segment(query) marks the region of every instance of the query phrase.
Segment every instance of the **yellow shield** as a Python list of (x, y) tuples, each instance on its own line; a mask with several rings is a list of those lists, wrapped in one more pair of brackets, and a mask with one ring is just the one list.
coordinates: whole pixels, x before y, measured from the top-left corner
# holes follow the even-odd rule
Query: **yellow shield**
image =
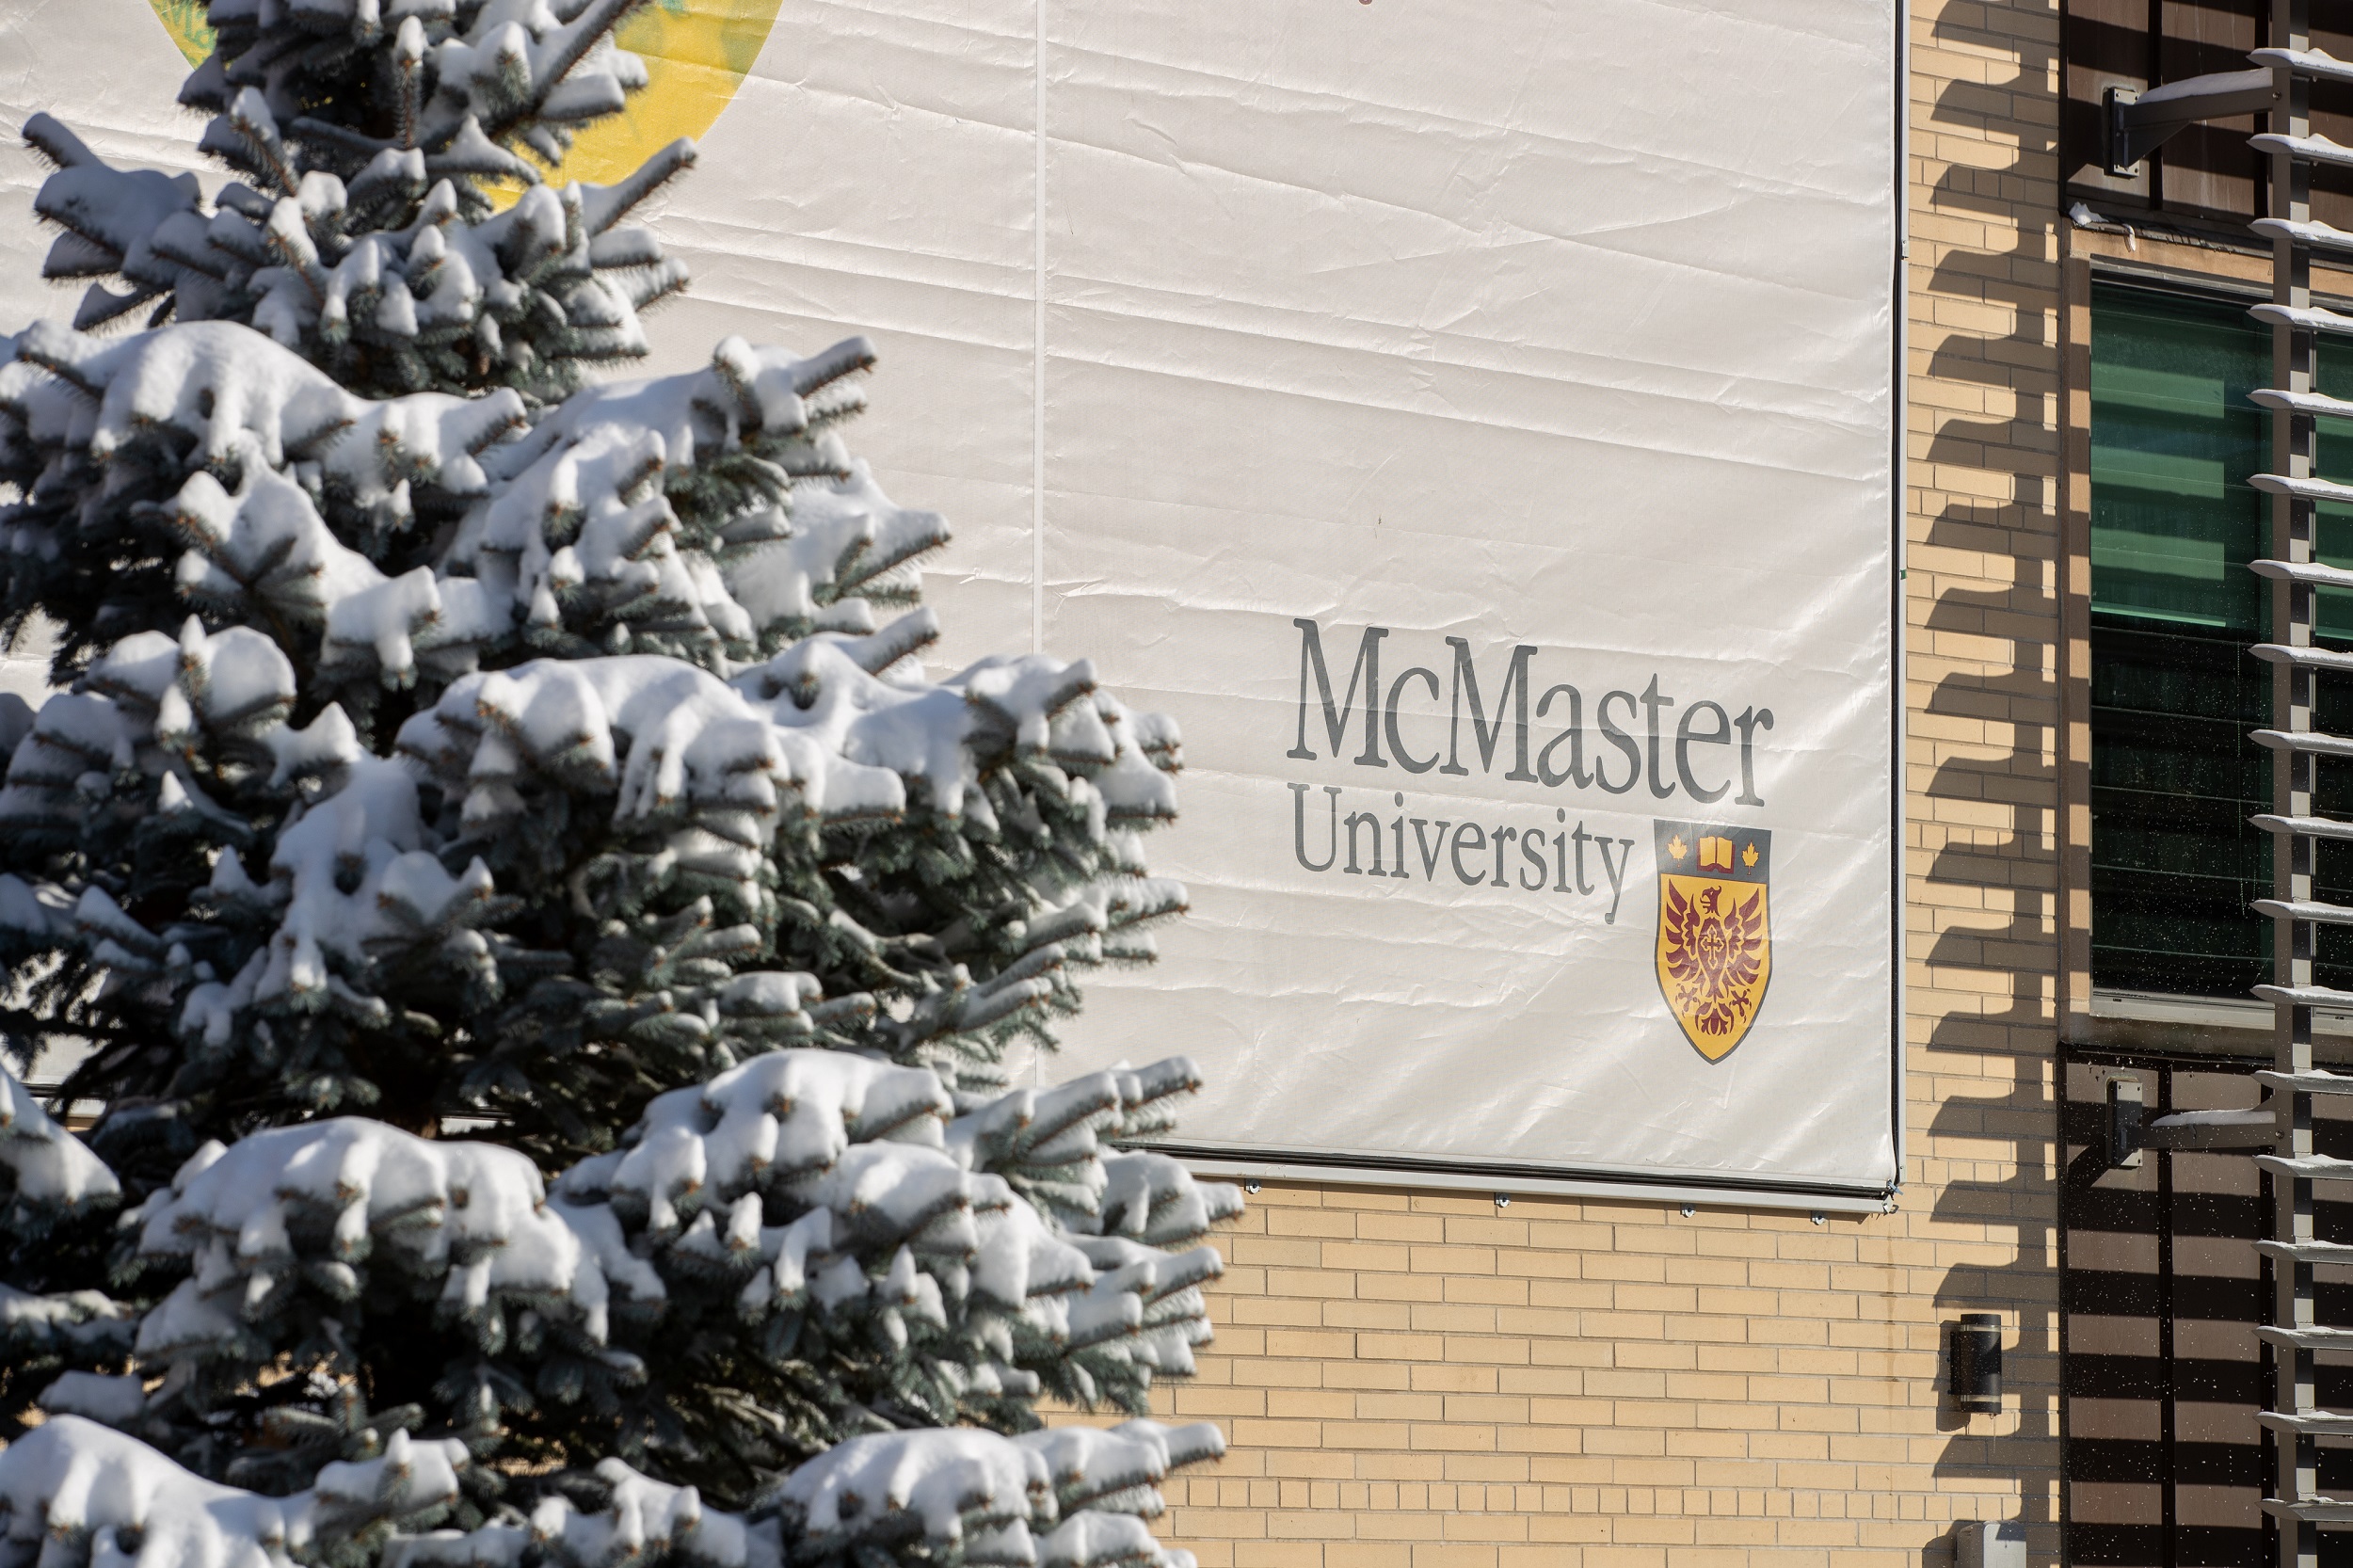
[(1708, 1061), (1720, 1061), (1740, 1043), (1761, 1009), (1771, 970), (1768, 910), (1770, 833), (1758, 829), (1718, 824), (1661, 822), (1655, 824), (1659, 892), (1656, 969), (1667, 1003), (1690, 1044)]

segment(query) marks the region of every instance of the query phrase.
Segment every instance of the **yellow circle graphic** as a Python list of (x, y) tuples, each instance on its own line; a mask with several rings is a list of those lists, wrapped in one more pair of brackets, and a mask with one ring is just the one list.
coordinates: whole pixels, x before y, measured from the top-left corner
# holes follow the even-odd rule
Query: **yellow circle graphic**
[[(649, 81), (621, 113), (594, 124), (577, 136), (567, 158), (550, 179), (558, 185), (572, 180), (607, 184), (634, 170), (649, 154), (680, 136), (700, 137), (715, 122), (755, 61), (776, 20), (781, 0), (655, 0), (637, 10), (617, 31), (616, 43), (645, 60)], [(213, 44), (203, 0), (149, 0), (160, 21), (193, 67), (209, 54)]]

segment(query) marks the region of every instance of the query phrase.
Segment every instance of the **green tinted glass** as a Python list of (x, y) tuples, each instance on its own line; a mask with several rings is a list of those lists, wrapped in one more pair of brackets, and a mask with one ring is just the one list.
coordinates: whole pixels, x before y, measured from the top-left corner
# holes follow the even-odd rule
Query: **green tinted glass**
[(2263, 466), (2267, 432), (2265, 418), (2247, 394), (2268, 380), (2268, 336), (2237, 306), (2186, 300), (2143, 291), (2104, 288), (2095, 292), (2092, 342), (2091, 555), (2094, 609), (2109, 614), (2251, 633), (2259, 627), (2262, 600), (2247, 563), (2257, 554), (2262, 498), (2247, 482)]
[[(2091, 552), (2093, 608), (2104, 614), (2251, 634), (2261, 632), (2265, 595), (2246, 564), (2261, 554), (2266, 524), (2265, 499), (2248, 480), (2268, 466), (2269, 418), (2248, 396), (2270, 381), (2270, 332), (2237, 302), (2217, 302), (2111, 283), (2094, 289), (2091, 384)], [(2353, 479), (2353, 422), (2331, 421), (2321, 426), (2316, 456), (2322, 473)], [(2329, 506), (2320, 513), (2319, 554), (2332, 564), (2353, 566), (2353, 507)], [(2353, 399), (2353, 354), (2323, 352), (2318, 380), (2322, 392)], [(2353, 638), (2353, 594), (2323, 594), (2318, 629), (2326, 635)]]
[[(2269, 378), (2270, 333), (2239, 305), (2103, 283), (2094, 290), (2092, 349), (2092, 980), (2105, 987), (2200, 995), (2235, 995), (2269, 977), (2271, 923), (2251, 914), (2249, 901), (2269, 892), (2271, 844), (2247, 819), (2268, 807), (2271, 757), (2246, 737), (2269, 718), (2270, 672), (2245, 651), (2267, 621), (2268, 588), (2247, 568), (2267, 539), (2266, 500), (2247, 482), (2268, 465), (2269, 419), (2247, 398)], [(2324, 930), (2318, 955), (2325, 983), (2353, 986), (2353, 932)], [(2318, 455), (2323, 474), (2353, 480), (2353, 425), (2325, 423)], [(2353, 846), (2324, 845), (2318, 866), (2327, 897), (2353, 903)], [(2318, 539), (2324, 560), (2353, 557), (2353, 507), (2325, 510)], [(2319, 727), (2353, 732), (2353, 683), (2323, 680)], [(2352, 770), (2334, 763), (2320, 774), (2322, 809), (2353, 815)], [(2353, 595), (2326, 595), (2320, 608), (2324, 638), (2353, 638)], [(2323, 353), (2321, 389), (2345, 396), (2349, 355)]]

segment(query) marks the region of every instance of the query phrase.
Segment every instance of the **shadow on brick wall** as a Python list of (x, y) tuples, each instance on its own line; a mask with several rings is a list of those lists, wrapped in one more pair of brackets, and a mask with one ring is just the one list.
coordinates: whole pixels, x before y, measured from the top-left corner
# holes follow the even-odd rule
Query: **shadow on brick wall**
[[(2056, 242), (2056, 8), (2001, 12), (1957, 7), (1928, 29), (1935, 44), (1975, 54), (1995, 47), (2018, 63), (2007, 79), (1943, 83), (1917, 142), (1950, 134), (2005, 145), (2006, 166), (1946, 165), (1926, 194), (1929, 213), (1982, 222), (1991, 244), (1944, 251), (1913, 302), (1914, 338), (1933, 381), (1984, 390), (1985, 410), (1956, 409), (1910, 447), (1915, 536), (1942, 564), (1963, 552), (1984, 562), (1981, 577), (1944, 568), (1930, 600), (1912, 599), (1914, 694), (1913, 837), (1907, 846), (1911, 908), (1930, 911), (1931, 928), (1913, 933), (1915, 1071), (1951, 1076), (1924, 1123), (1913, 1126), (1912, 1174), (1937, 1190), (1929, 1216), (1936, 1238), (1984, 1240), (1977, 1259), (1947, 1264), (1933, 1287), (1936, 1384), (1936, 1488), (1955, 1517), (2017, 1517), (2022, 1506), (2033, 1561), (2058, 1560), (2059, 1408), (2056, 1061), (2059, 678), (2059, 268)], [(1970, 1418), (1945, 1395), (1946, 1325), (1970, 1310), (2000, 1312), (2006, 1322), (2008, 1412)], [(1971, 306), (1993, 307), (2009, 326), (1939, 329), (1938, 302), (1949, 300), (1954, 323), (1971, 323)], [(1922, 1549), (1923, 1563), (1950, 1563), (1951, 1537), (1942, 1533)]]

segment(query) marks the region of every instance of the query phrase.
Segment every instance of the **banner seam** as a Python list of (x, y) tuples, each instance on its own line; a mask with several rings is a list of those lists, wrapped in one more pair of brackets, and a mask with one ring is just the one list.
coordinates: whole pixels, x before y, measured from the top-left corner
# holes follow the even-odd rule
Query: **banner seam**
[(1033, 93), (1033, 301), (1032, 587), (1032, 653), (1043, 653), (1043, 600), (1046, 436), (1046, 179), (1047, 175), (1045, 56), (1047, 48), (1044, 0), (1037, 0), (1034, 20)]

